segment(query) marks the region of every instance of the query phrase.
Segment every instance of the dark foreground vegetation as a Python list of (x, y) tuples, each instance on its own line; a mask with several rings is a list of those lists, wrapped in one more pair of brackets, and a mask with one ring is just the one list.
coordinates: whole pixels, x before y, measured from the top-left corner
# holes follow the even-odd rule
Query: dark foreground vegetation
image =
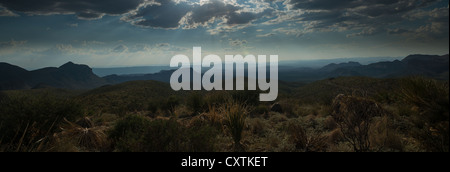
[(42, 89), (0, 92), (0, 151), (9, 152), (23, 152), (84, 151), (101, 152), (105, 151), (158, 152), (229, 152), (234, 151), (265, 152), (269, 151), (298, 152), (423, 152), (448, 152), (449, 144), (449, 88), (448, 81), (440, 81), (418, 77), (399, 79), (376, 79), (360, 77), (344, 77), (324, 80), (308, 84), (280, 82), (280, 96), (276, 102), (259, 102), (259, 92), (251, 91), (173, 92), (168, 84), (152, 81), (135, 81), (112, 86), (106, 86), (88, 91), (72, 91), (48, 88)]

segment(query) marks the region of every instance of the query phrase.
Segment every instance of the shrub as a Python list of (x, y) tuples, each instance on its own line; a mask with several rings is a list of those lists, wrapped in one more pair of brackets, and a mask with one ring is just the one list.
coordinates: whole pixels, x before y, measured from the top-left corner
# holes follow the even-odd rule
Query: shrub
[(411, 134), (421, 142), (422, 147), (428, 151), (437, 152), (449, 152), (449, 87), (448, 83), (444, 83), (434, 80), (418, 77), (416, 78), (411, 78), (403, 80), (401, 95), (402, 99), (416, 108), (417, 113), (413, 113), (411, 120), (415, 127), (415, 129), (411, 130)]
[(214, 125), (210, 125), (201, 123), (202, 124), (195, 124), (188, 128), (186, 129), (189, 140), (189, 145), (187, 150), (185, 151), (196, 152), (211, 152), (216, 150), (216, 138), (219, 133), (219, 131)]
[(157, 113), (156, 112), (160, 106), (161, 106), (159, 101), (154, 100), (150, 100), (148, 103), (148, 108), (147, 108), (149, 112), (153, 113)]
[(265, 114), (269, 113), (270, 110), (268, 106), (264, 104), (261, 104), (259, 105), (255, 108), (252, 110), (252, 116), (254, 117)]
[(333, 102), (332, 107), (333, 110), (332, 115), (333, 118), (339, 126), (344, 137), (353, 147), (354, 151), (358, 152), (362, 152), (369, 151), (371, 147), (369, 133), (372, 123), (372, 118), (376, 116), (382, 116), (385, 112), (378, 104), (371, 100), (357, 97), (350, 96), (338, 95)]
[(185, 128), (180, 125), (174, 120), (157, 120), (150, 122), (148, 127), (147, 127), (142, 139), (142, 143), (143, 147), (142, 151), (149, 152), (179, 152), (188, 150), (187, 141), (188, 143), (188, 137), (185, 133)]
[(282, 108), (284, 113), (285, 113), (287, 117), (292, 118), (298, 117), (297, 113), (296, 112), (296, 101), (287, 99), (288, 100), (280, 101), (279, 105), (280, 104)]
[(127, 152), (134, 151), (138, 151), (142, 150), (143, 145), (140, 144), (142, 137), (146, 131), (147, 127), (150, 125), (150, 121), (147, 118), (135, 115), (130, 115), (123, 119), (118, 121), (110, 131), (108, 136), (111, 141), (114, 148), (119, 151), (123, 151)]
[(167, 111), (172, 115), (174, 115), (176, 106), (178, 106), (180, 104), (179, 99), (178, 97), (171, 95), (173, 96), (169, 96), (161, 105), (161, 110), (166, 111)]
[(218, 132), (215, 128), (208, 125), (199, 125), (195, 124), (188, 128), (178, 123), (175, 119), (165, 120), (159, 119), (151, 121), (143, 117), (133, 115), (119, 121), (111, 131), (109, 137), (112, 141), (117, 151), (136, 152), (209, 152), (215, 150), (215, 140)]
[(386, 116), (385, 116), (381, 118), (375, 118), (373, 124), (374, 122), (374, 127), (372, 127), (370, 133), (372, 137), (371, 138), (371, 143), (373, 143), (373, 147), (374, 147), (379, 151), (388, 151), (392, 152), (394, 151), (401, 152), (404, 150), (404, 146), (402, 142), (401, 138), (397, 133), (395, 129), (391, 126), (393, 120)]
[(146, 132), (143, 137), (143, 151), (148, 152), (210, 152), (215, 150), (215, 138), (217, 134), (217, 130), (212, 127), (208, 125), (194, 125), (190, 128), (187, 128), (180, 124), (176, 120), (170, 119), (172, 120), (156, 120), (151, 122)]
[(70, 100), (64, 99), (49, 95), (33, 96), (16, 95), (0, 101), (0, 131), (2, 134), (0, 140), (0, 144), (3, 148), (4, 151), (43, 151), (45, 146), (49, 143), (50, 136), (58, 130), (58, 127), (65, 117), (69, 120), (74, 120), (80, 117), (84, 114), (83, 108), (76, 102)]
[(327, 147), (327, 137), (315, 132), (307, 135), (307, 131), (299, 124), (294, 122), (290, 122), (288, 125), (288, 132), (291, 137), (291, 141), (295, 144), (296, 149), (306, 152), (322, 152), (326, 151)]
[(189, 108), (193, 113), (193, 115), (197, 115), (202, 112), (205, 107), (205, 102), (203, 97), (200, 93), (194, 92), (188, 97), (186, 103)]
[(254, 119), (249, 120), (248, 124), (250, 128), (249, 128), (252, 133), (256, 135), (261, 137), (265, 135), (267, 131), (268, 126), (267, 125), (262, 119), (258, 118), (254, 118)]
[(242, 91), (230, 91), (229, 93), (231, 96), (232, 100), (240, 104), (252, 105), (250, 106), (258, 105), (259, 101), (260, 92), (255, 90), (246, 90)]
[(334, 121), (333, 117), (330, 116), (326, 118), (323, 122), (324, 128), (328, 130), (333, 130), (337, 128), (338, 127), (336, 122)]

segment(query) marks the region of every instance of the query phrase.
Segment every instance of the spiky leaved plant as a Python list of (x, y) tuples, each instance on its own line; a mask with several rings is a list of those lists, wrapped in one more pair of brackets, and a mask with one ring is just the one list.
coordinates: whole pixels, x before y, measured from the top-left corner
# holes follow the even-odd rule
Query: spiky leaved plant
[(244, 104), (240, 104), (234, 101), (228, 101), (228, 103), (224, 105), (223, 109), (223, 113), (225, 117), (224, 123), (225, 127), (232, 137), (234, 142), (234, 151), (239, 152), (245, 151), (243, 146), (241, 143), (242, 136), (245, 125), (245, 121), (248, 114), (248, 107)]
[(98, 127), (94, 126), (94, 125), (89, 118), (86, 117), (74, 123), (73, 123), (65, 119), (63, 120), (67, 123), (66, 126), (62, 127), (62, 135), (74, 140), (78, 146), (87, 150), (92, 151), (98, 151), (105, 147), (106, 144), (107, 146), (107, 141), (105, 133), (103, 132), (104, 128), (102, 127)]

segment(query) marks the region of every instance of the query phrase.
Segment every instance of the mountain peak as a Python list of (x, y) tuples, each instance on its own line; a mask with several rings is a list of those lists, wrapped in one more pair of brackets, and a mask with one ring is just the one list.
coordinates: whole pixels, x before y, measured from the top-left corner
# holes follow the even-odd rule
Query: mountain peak
[(326, 71), (331, 71), (335, 70), (339, 68), (346, 68), (362, 66), (359, 62), (355, 62), (351, 61), (346, 63), (342, 63), (336, 64), (337, 63), (332, 63), (321, 68), (321, 70)]
[(68, 62), (59, 67), (60, 68), (70, 67), (73, 66), (78, 66), (76, 64), (71, 61)]

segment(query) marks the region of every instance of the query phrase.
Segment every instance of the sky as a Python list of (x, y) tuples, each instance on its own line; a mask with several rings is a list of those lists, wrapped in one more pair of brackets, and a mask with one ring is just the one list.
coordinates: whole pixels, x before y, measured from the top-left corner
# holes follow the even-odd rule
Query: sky
[(202, 46), (202, 57), (213, 53), (224, 58), (224, 55), (279, 55), (279, 60), (301, 60), (364, 57), (405, 57), (411, 54), (431, 54), (438, 55), (449, 54), (449, 0), (443, 0), (38, 0), (0, 0), (0, 62), (6, 62), (29, 69), (34, 69), (51, 66), (59, 66), (69, 61), (88, 65), (92, 67), (108, 67), (162, 65), (168, 65), (172, 57), (177, 54), (183, 54), (192, 57), (193, 47)]

